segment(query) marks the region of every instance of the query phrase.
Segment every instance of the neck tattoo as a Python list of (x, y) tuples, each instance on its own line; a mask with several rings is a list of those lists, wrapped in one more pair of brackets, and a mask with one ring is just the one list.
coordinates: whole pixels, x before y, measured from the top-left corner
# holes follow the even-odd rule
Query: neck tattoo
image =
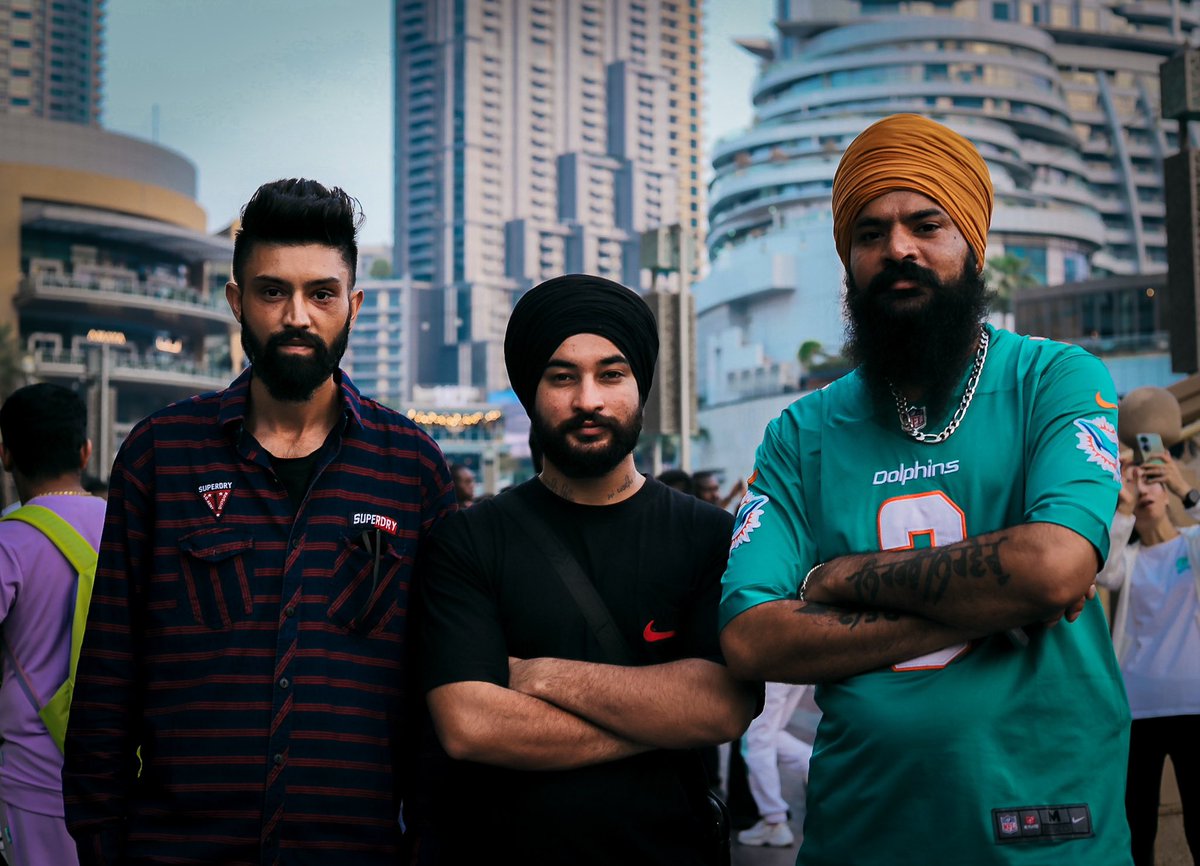
[(911, 406), (907, 400), (892, 383), (889, 384), (896, 406), (902, 429), (919, 442), (930, 444), (937, 444), (943, 442), (951, 436), (961, 423), (976, 391), (987, 355), (990, 338), (987, 328), (982, 326), (974, 363), (960, 403), (948, 425), (940, 432), (936, 434), (922, 433), (927, 421), (925, 406)]
[(629, 473), (623, 481), (620, 486), (610, 493), (607, 498), (610, 501), (626, 491), (633, 486), (635, 478), (635, 473)]

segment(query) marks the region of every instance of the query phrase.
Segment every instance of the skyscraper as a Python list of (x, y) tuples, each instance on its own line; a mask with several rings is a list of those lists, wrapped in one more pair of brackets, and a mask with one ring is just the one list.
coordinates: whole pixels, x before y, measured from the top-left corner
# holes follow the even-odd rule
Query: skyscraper
[(0, 0), (0, 114), (31, 115), (48, 119), (95, 125), (99, 123), (101, 110), (103, 0)]
[(0, 0), (0, 392), (31, 381), (50, 381), (76, 388), (89, 402), (89, 435), (95, 446), (88, 471), (106, 480), (117, 447), (135, 422), (164, 404), (225, 385), (242, 359), (232, 339), (236, 325), (224, 297), (232, 249), (231, 239), (207, 235), (205, 213), (196, 202), (196, 166), (174, 151), (100, 129), (103, 0)]
[(420, 340), (414, 357), (413, 384), (454, 384), (494, 390), (506, 385), (501, 341), (510, 310), (521, 291), (546, 278), (566, 272), (587, 271), (639, 286), (639, 232), (678, 221), (695, 233), (703, 232), (701, 111), (702, 41), (699, 0), (456, 0), (394, 0), (395, 204), (394, 273), (432, 286), (432, 302), (413, 308)]
[[(1200, 18), (1186, 3), (1119, 4), (1097, 0), (776, 0), (776, 39), (746, 44), (762, 61), (753, 92), (754, 126), (714, 146), (709, 238), (710, 276), (696, 286), (702, 400), (712, 405), (795, 388), (801, 372), (797, 349), (810, 340), (834, 354), (841, 341), (840, 298), (842, 270), (832, 248), (830, 198), (833, 175), (845, 146), (873, 120), (907, 110), (944, 122), (973, 141), (987, 162), (997, 191), (987, 256), (1020, 260), (1034, 284), (1050, 285), (1165, 271), (1166, 259), (1161, 164), (1176, 147), (1174, 125), (1159, 120), (1157, 67), (1200, 27)], [(1096, 298), (1096, 314), (1080, 332), (1108, 337), (1129, 322), (1151, 320), (1151, 292), (1121, 297), (1147, 309), (1103, 310), (1108, 297)]]

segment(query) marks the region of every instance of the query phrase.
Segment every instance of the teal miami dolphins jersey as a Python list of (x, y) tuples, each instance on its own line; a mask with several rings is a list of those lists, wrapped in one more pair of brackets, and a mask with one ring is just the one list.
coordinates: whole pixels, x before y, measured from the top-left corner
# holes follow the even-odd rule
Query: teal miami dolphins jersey
[[(1123, 800), (1130, 715), (1101, 605), (1093, 599), (1074, 623), (1031, 628), (1025, 647), (1001, 634), (819, 687), (816, 696), (823, 713), (812, 758), (800, 866), (915, 863), (1125, 866), (1131, 862)], [(847, 554), (948, 544), (1018, 524), (1042, 522), (1066, 526), (1090, 542), (1103, 562), (1119, 484), (1115, 389), (1101, 362), (1076, 347), (991, 330), (991, 343), (976, 393), (958, 429), (940, 444), (919, 443), (902, 431), (894, 408), (879, 407), (857, 372), (797, 401), (768, 426), (735, 526), (721, 607), (721, 626), (758, 603), (795, 598), (803, 576), (815, 565)]]

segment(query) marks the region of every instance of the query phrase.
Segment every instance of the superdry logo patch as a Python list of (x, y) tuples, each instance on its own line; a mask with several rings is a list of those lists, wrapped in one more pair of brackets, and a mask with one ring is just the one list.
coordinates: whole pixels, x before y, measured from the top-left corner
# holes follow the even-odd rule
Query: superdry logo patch
[(198, 486), (198, 492), (218, 520), (222, 515), (233, 486), (233, 482), (217, 482)]
[(358, 513), (353, 515), (352, 522), (355, 525), (362, 525), (373, 526), (390, 534), (395, 535), (398, 529), (398, 523), (395, 519), (387, 517), (383, 515), (367, 513)]
[(1073, 422), (1078, 429), (1076, 436), (1078, 441), (1077, 448), (1086, 454), (1089, 462), (1097, 464), (1117, 481), (1121, 480), (1117, 431), (1111, 421), (1101, 415), (1091, 419), (1077, 419)]
[(735, 521), (735, 526), (731, 543), (731, 552), (742, 544), (749, 542), (751, 533), (760, 525), (760, 519), (763, 513), (765, 505), (770, 501), (768, 496), (747, 492), (740, 505)]

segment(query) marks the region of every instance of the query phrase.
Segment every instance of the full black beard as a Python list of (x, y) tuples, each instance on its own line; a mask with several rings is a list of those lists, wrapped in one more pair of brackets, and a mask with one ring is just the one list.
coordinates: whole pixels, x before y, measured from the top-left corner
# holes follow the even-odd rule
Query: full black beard
[[(308, 401), (318, 387), (331, 377), (338, 367), (347, 347), (351, 320), (348, 314), (345, 326), (329, 346), (316, 333), (299, 329), (287, 328), (269, 337), (265, 343), (260, 342), (244, 322), (241, 332), (241, 343), (253, 367), (254, 375), (260, 379), (271, 396), (278, 401), (302, 403)], [(307, 358), (281, 354), (280, 348), (285, 341), (296, 341), (314, 348), (314, 354)]]
[[(952, 282), (942, 283), (933, 271), (910, 262), (890, 263), (862, 291), (847, 273), (844, 306), (846, 319), (844, 355), (858, 364), (863, 378), (877, 401), (893, 404), (891, 385), (919, 388), (929, 419), (942, 418), (957, 388), (980, 333), (980, 324), (987, 313), (991, 298), (982, 275), (976, 272), (976, 256), (969, 250), (961, 275)], [(927, 292), (927, 302), (918, 307), (895, 309), (889, 287), (898, 280), (913, 280)]]
[[(594, 413), (579, 413), (556, 427), (546, 424), (535, 412), (531, 420), (531, 442), (539, 446), (543, 457), (569, 479), (599, 478), (611, 471), (636, 447), (643, 426), (643, 410), (640, 406), (634, 417), (624, 424), (614, 418)], [(573, 446), (567, 436), (572, 431), (581, 428), (587, 420), (611, 430), (612, 434), (608, 443), (602, 446), (580, 448)]]

